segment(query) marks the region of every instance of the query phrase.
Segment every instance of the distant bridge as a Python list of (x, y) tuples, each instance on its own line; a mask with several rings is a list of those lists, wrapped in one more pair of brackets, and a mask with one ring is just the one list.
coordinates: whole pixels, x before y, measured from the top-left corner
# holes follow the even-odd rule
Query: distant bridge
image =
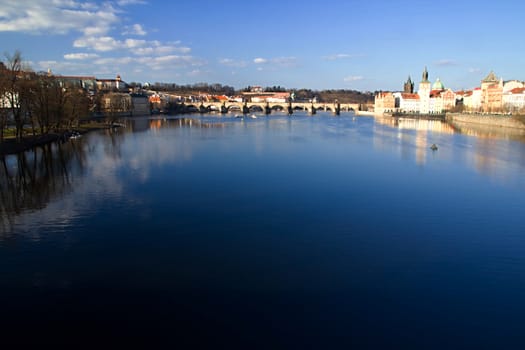
[(336, 102), (332, 103), (293, 102), (235, 102), (229, 101), (227, 102), (203, 102), (187, 103), (185, 104), (187, 108), (193, 107), (203, 112), (217, 111), (223, 113), (227, 113), (231, 111), (239, 111), (246, 113), (258, 111), (262, 111), (269, 115), (273, 111), (286, 111), (289, 113), (293, 113), (293, 111), (306, 111), (313, 115), (318, 111), (329, 111), (338, 114), (343, 111), (348, 112), (360, 110), (360, 104), (344, 103), (340, 103)]

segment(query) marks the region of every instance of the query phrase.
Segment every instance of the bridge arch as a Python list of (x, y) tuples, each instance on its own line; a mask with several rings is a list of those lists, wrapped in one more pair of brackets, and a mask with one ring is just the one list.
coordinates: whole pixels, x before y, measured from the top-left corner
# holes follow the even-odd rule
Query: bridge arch
[(259, 105), (248, 105), (248, 110), (251, 112), (264, 112), (264, 109)]
[(242, 111), (242, 107), (239, 105), (236, 104), (226, 105), (227, 112), (231, 112), (236, 111), (234, 112), (241, 111)]

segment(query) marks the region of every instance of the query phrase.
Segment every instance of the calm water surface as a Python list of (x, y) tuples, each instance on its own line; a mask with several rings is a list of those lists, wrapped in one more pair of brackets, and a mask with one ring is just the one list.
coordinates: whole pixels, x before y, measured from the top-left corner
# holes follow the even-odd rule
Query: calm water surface
[(232, 116), (192, 116), (127, 120), (126, 127), (111, 131), (93, 132), (77, 140), (2, 159), (0, 169), (0, 298), (1, 302), (0, 333), (9, 343), (138, 344), (156, 348), (160, 344), (215, 347), (347, 349), (352, 346), (359, 348), (517, 348), (525, 348), (525, 219), (525, 136), (507, 131), (451, 126), (436, 121), (386, 120), (343, 114), (340, 118), (321, 113), (313, 117), (276, 115), (240, 119)]

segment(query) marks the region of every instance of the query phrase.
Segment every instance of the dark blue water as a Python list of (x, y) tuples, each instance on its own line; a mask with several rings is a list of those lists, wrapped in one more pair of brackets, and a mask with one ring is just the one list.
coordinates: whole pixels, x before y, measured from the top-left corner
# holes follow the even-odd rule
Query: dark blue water
[(149, 348), (172, 347), (327, 349), (372, 348), (466, 349), (525, 348), (525, 142), (520, 134), (454, 127), (435, 121), (390, 121), (364, 117), (296, 114), (249, 117), (198, 116), (127, 120), (125, 128), (91, 133), (79, 139), (4, 159), (0, 167), (1, 214), (0, 229), (0, 333), (7, 344), (46, 343), (141, 345)]

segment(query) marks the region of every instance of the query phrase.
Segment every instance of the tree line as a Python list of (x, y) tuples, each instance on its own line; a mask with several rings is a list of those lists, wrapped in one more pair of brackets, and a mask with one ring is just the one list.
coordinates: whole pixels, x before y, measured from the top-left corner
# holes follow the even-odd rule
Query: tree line
[[(360, 103), (365, 104), (374, 102), (374, 93), (370, 92), (362, 92), (354, 90), (341, 89), (335, 90), (331, 89), (327, 90), (295, 89), (288, 89), (279, 85), (280, 86), (268, 86), (261, 89), (265, 92), (288, 92), (295, 91), (296, 99), (305, 100), (311, 100), (315, 98), (320, 102), (332, 102), (336, 100), (342, 103)], [(139, 88), (148, 88), (156, 91), (184, 95), (189, 95), (203, 93), (231, 96), (239, 95), (245, 92), (249, 92), (254, 88), (250, 86), (237, 90), (231, 86), (219, 84), (198, 83), (192, 84), (181, 85), (173, 83), (163, 83), (157, 82), (153, 84), (144, 84), (133, 82), (129, 84), (131, 88), (135, 89)]]
[(92, 99), (85, 90), (78, 88), (71, 88), (66, 86), (56, 77), (43, 72), (33, 72), (28, 66), (24, 68), (21, 53), (17, 51), (12, 55), (6, 54), (6, 61), (0, 63), (0, 142), (4, 142), (5, 131), (11, 118), (15, 126), (14, 134), (17, 142), (21, 141), (27, 126), (29, 126), (33, 135), (55, 132), (70, 128), (78, 122), (80, 118), (89, 115), (92, 104)]
[(202, 83), (188, 84), (182, 85), (174, 83), (166, 83), (156, 82), (152, 84), (143, 84), (136, 82), (132, 82), (128, 84), (133, 90), (140, 89), (149, 89), (161, 92), (171, 93), (175, 93), (183, 95), (203, 93), (207, 93), (217, 95), (223, 95), (232, 96), (236, 94), (235, 88), (227, 85)]

